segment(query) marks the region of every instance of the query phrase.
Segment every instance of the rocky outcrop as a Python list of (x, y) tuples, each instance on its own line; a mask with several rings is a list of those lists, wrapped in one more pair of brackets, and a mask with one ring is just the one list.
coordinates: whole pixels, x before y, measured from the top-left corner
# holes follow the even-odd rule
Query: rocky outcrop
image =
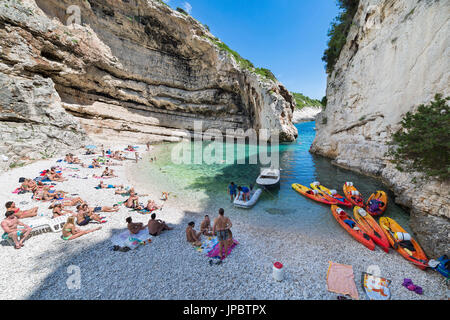
[[(37, 130), (37, 123), (28, 116), (37, 113), (41, 127), (53, 132), (40, 140), (57, 140), (48, 152), (61, 149), (63, 145), (80, 146), (87, 141), (142, 143), (149, 141), (175, 141), (185, 134), (185, 130), (192, 130), (194, 120), (202, 120), (204, 129), (268, 129), (279, 132), (281, 141), (294, 141), (298, 132), (292, 124), (292, 115), (295, 105), (291, 95), (281, 83), (272, 81), (244, 68), (228, 53), (217, 46), (217, 39), (200, 23), (191, 17), (173, 10), (159, 0), (21, 0), (4, 0), (0, 6), (0, 76), (9, 85), (0, 89), (10, 105), (1, 108), (0, 124), (9, 134), (2, 142), (1, 151), (15, 158), (25, 158), (25, 153), (17, 152), (16, 144), (23, 130), (18, 128), (16, 114), (22, 114), (20, 126), (32, 126)], [(68, 20), (75, 21), (79, 7), (81, 23), (65, 26)], [(31, 146), (38, 144), (33, 135), (27, 138), (30, 146), (27, 151), (36, 150)], [(48, 95), (47, 105), (43, 97), (37, 105), (32, 97)], [(57, 123), (49, 116), (54, 114), (51, 108), (55, 108), (59, 114)], [(22, 107), (13, 99), (19, 99)], [(29, 95), (29, 99), (19, 97)]]
[(293, 118), (292, 121), (294, 124), (302, 122), (313, 121), (317, 119), (318, 115), (322, 112), (322, 108), (312, 107), (305, 107), (301, 109), (296, 109), (293, 114)]
[(326, 110), (318, 117), (316, 126), (319, 131), (310, 151), (333, 159), (339, 165), (380, 177), (397, 195), (397, 202), (411, 208), (411, 226), (427, 253), (432, 256), (448, 253), (450, 246), (450, 207), (449, 182), (427, 181), (412, 183), (412, 175), (401, 173), (394, 168), (385, 156), (387, 149), (386, 143), (394, 132), (399, 129), (401, 120), (407, 111), (414, 111), (418, 105), (430, 102), (436, 93), (450, 95), (450, 65), (449, 61), (450, 33), (449, 27), (450, 7), (447, 1), (371, 0), (361, 1), (344, 48), (332, 74), (328, 77)]

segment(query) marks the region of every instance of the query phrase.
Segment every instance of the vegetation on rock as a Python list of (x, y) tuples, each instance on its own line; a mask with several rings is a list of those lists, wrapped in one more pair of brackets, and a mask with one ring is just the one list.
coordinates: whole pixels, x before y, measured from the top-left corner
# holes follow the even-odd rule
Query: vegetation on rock
[(450, 99), (450, 97), (442, 98), (442, 95), (437, 94), (434, 101), (427, 105), (420, 105), (415, 113), (408, 112), (401, 122), (402, 128), (393, 135), (392, 140), (389, 144), (389, 150), (387, 156), (392, 157), (392, 161), (398, 170), (408, 172), (421, 172), (430, 177), (436, 177), (442, 180), (450, 179), (450, 110), (447, 103)]
[(212, 38), (208, 37), (208, 39), (212, 42), (220, 49), (227, 52), (233, 56), (235, 60), (240, 66), (243, 69), (245, 69), (257, 74), (261, 75), (264, 78), (269, 79), (273, 81), (277, 80), (275, 76), (269, 69), (263, 68), (255, 68), (255, 67), (252, 62), (242, 57), (235, 51), (230, 48), (223, 42), (220, 39), (216, 38)]
[(313, 107), (322, 108), (323, 106), (320, 100), (310, 98), (306, 96), (301, 93), (297, 93), (291, 92), (296, 102), (296, 105), (298, 109), (301, 109), (305, 107)]
[(337, 3), (340, 9), (342, 10), (332, 23), (328, 35), (330, 38), (328, 42), (328, 47), (325, 51), (322, 59), (326, 64), (326, 70), (328, 74), (331, 74), (343, 48), (346, 43), (347, 39), (353, 19), (357, 11), (359, 4), (359, 0), (337, 0)]

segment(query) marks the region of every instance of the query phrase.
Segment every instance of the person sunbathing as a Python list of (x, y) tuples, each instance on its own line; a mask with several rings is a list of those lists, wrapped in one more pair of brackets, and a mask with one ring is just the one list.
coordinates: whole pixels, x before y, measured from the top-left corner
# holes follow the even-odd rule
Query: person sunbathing
[(68, 241), (68, 240), (72, 240), (82, 236), (93, 232), (101, 229), (102, 227), (101, 226), (90, 230), (81, 230), (77, 228), (76, 227), (75, 222), (75, 218), (75, 216), (68, 217), (66, 224), (63, 226), (62, 231), (62, 239)]
[(125, 156), (124, 158), (122, 152), (118, 151), (115, 151), (112, 157), (114, 159), (122, 161), (125, 160)]
[(142, 210), (143, 208), (143, 207), (139, 205), (139, 198), (134, 191), (135, 190), (130, 190), (130, 197), (125, 201), (125, 205), (127, 208), (131, 208), (137, 210)]
[(65, 197), (65, 192), (61, 191), (58, 191), (50, 192), (47, 186), (42, 188), (39, 188), (34, 191), (33, 198), (36, 200), (46, 201), (55, 200), (61, 200)]
[(115, 194), (126, 195), (128, 194), (129, 196), (130, 191), (126, 189), (121, 185), (122, 186), (117, 186), (116, 191), (115, 189)]
[(188, 242), (195, 246), (201, 246), (201, 243), (200, 238), (202, 233), (200, 232), (196, 232), (194, 229), (195, 224), (192, 220), (191, 222), (189, 222), (187, 227), (186, 230), (186, 238)]
[(49, 207), (49, 209), (53, 209), (56, 205), (61, 204), (62, 207), (76, 206), (79, 204), (83, 204), (86, 202), (79, 197), (75, 197), (77, 198), (65, 198), (62, 200), (53, 200)]
[(131, 217), (128, 217), (127, 219), (126, 217), (127, 227), (131, 234), (138, 234), (141, 230), (145, 230), (147, 227), (147, 225), (144, 226), (143, 223), (133, 223)]
[(117, 204), (113, 205), (113, 207), (104, 206), (90, 207), (86, 204), (86, 203), (82, 205), (83, 209), (85, 209), (89, 210), (91, 214), (94, 214), (98, 212), (115, 212), (119, 211), (119, 208)]
[[(19, 249), (24, 246), (23, 243), (28, 237), (32, 231), (31, 227), (21, 222), (16, 216), (14, 211), (7, 211), (5, 215), (6, 218), (0, 224), (5, 233), (2, 238), (8, 237), (13, 240), (15, 245), (15, 249)], [(19, 225), (23, 227), (23, 229), (18, 229)]]
[(68, 214), (76, 215), (75, 214), (74, 212), (70, 210), (64, 209), (61, 203), (58, 203), (53, 206), (52, 212), (53, 216), (52, 218), (55, 218)]
[(106, 220), (102, 220), (102, 219), (103, 218), (98, 215), (93, 213), (87, 208), (86, 204), (84, 205), (79, 205), (75, 208), (77, 208), (76, 218), (78, 226), (83, 226), (87, 225), (90, 221), (95, 221), (101, 223), (106, 223)]
[(117, 177), (114, 173), (114, 171), (113, 170), (108, 168), (109, 167), (106, 167), (101, 176), (102, 177)]
[(123, 185), (114, 185), (108, 184), (108, 185), (103, 183), (103, 181), (100, 181), (99, 186), (98, 184), (97, 188), (104, 189), (119, 188), (123, 188)]
[(154, 212), (151, 216), (151, 218), (148, 223), (148, 226), (149, 234), (153, 236), (157, 236), (161, 234), (163, 232), (161, 231), (169, 230), (173, 230), (173, 228), (169, 227), (165, 222), (159, 219), (156, 219), (156, 215)]
[(5, 203), (5, 208), (6, 206), (7, 211), (12, 211), (17, 218), (22, 219), (36, 216), (38, 211), (38, 207), (35, 207), (31, 209), (27, 210), (20, 210), (20, 209), (16, 207), (15, 203), (13, 201), (9, 201)]
[(95, 168), (101, 168), (101, 164), (99, 163), (97, 159), (93, 159), (92, 163), (92, 167)]
[(21, 187), (22, 190), (31, 192), (38, 187), (36, 182), (34, 180), (26, 178), (22, 184)]
[(152, 200), (148, 200), (147, 206), (144, 208), (151, 212), (152, 211), (154, 211), (160, 209), (160, 207), (156, 205), (156, 203)]
[(200, 230), (203, 235), (208, 236), (213, 236), (212, 231), (212, 229), (210, 219), (208, 215), (205, 215), (205, 217), (200, 226)]
[(53, 166), (48, 172), (47, 170), (46, 176), (49, 180), (53, 181), (62, 182), (67, 180), (67, 179), (62, 177), (62, 173), (57, 173), (55, 168)]

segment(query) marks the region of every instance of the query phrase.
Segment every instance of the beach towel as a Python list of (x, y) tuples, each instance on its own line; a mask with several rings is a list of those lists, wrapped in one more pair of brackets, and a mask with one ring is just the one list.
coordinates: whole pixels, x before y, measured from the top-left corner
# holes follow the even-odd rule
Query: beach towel
[(157, 209), (152, 210), (144, 209), (142, 210), (136, 210), (138, 213), (143, 214), (145, 215), (150, 214)]
[[(103, 188), (106, 189), (112, 189), (116, 188), (112, 185), (108, 185), (107, 188)], [(99, 186), (95, 186), (97, 187), (93, 187), (96, 189), (103, 189)]]
[(73, 178), (82, 179), (88, 179), (88, 176), (84, 177), (82, 177), (77, 174), (69, 174), (68, 176)]
[(218, 245), (218, 241), (217, 237), (208, 237), (207, 239), (203, 240), (201, 246), (198, 246), (194, 248), (199, 252), (205, 253), (206, 254), (213, 250), (216, 245)]
[(130, 249), (134, 249), (142, 245), (149, 243), (149, 239), (150, 241), (152, 237), (153, 236), (149, 235), (148, 230), (142, 230), (137, 234), (133, 234), (128, 230), (126, 230), (119, 234), (112, 237), (111, 242), (115, 245), (119, 246), (120, 247), (129, 247)]
[[(219, 249), (219, 245), (218, 243), (208, 252), (207, 256), (211, 258), (220, 257)], [(228, 248), (227, 256), (229, 256), (233, 249), (239, 244), (237, 240), (233, 239), (233, 243), (231, 247)], [(224, 260), (224, 258), (221, 258), (221, 260)]]
[(340, 294), (346, 295), (350, 295), (354, 299), (358, 300), (359, 298), (358, 293), (354, 279), (353, 269), (352, 266), (335, 263), (330, 261), (327, 273), (327, 283), (328, 291)]
[(362, 286), (367, 296), (371, 300), (387, 300), (391, 297), (389, 286), (391, 282), (390, 280), (374, 275), (364, 272), (362, 274)]

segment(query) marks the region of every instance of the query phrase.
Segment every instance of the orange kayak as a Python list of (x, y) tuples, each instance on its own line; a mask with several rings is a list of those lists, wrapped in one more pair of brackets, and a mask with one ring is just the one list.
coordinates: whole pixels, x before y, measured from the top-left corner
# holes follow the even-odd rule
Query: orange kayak
[(355, 206), (364, 207), (364, 201), (362, 196), (356, 188), (354, 187), (352, 182), (346, 182), (343, 187), (344, 194), (349, 201)]
[[(355, 221), (343, 210), (336, 205), (332, 205), (331, 210), (333, 215), (338, 222), (349, 234), (359, 242), (366, 246), (368, 249), (373, 250), (375, 249), (375, 244), (367, 233), (363, 231), (363, 228)], [(346, 222), (348, 222), (354, 225), (353, 228)]]
[(390, 244), (387, 238), (382, 229), (375, 219), (363, 209), (355, 205), (354, 210), (354, 217), (356, 221), (361, 227), (371, 238), (374, 242), (382, 248), (385, 252), (389, 253)]
[(305, 186), (298, 184), (292, 184), (292, 188), (299, 193), (313, 200), (326, 204), (337, 204), (337, 200), (328, 198), (321, 192), (316, 190), (312, 190), (309, 188)]
[[(381, 217), (379, 221), (380, 225), (388, 240), (392, 247), (406, 259), (424, 271), (428, 266), (428, 260), (423, 250), (417, 242), (394, 220), (390, 218), (386, 217)], [(408, 248), (403, 245), (404, 241), (400, 241), (399, 236), (405, 237), (405, 233), (410, 238), (410, 242), (413, 248)]]
[[(368, 200), (366, 206), (366, 211), (370, 213), (373, 216), (381, 216), (385, 211), (387, 207), (388, 200), (387, 195), (384, 191), (377, 191), (377, 192), (371, 195)], [(370, 208), (370, 204), (371, 200), (375, 200), (379, 201), (379, 205), (378, 210), (374, 211), (373, 212)]]

